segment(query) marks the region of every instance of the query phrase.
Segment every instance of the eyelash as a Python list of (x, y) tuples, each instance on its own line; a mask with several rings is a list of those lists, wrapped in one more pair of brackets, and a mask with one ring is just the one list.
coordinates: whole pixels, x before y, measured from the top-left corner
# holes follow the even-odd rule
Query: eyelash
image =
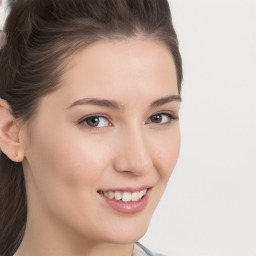
[[(106, 115), (100, 114), (92, 114), (94, 115), (89, 115), (84, 117), (79, 120), (78, 120), (77, 124), (79, 125), (83, 125), (84, 126), (88, 129), (94, 130), (101, 129), (107, 127), (111, 127), (114, 125), (108, 126), (98, 127), (94, 127), (87, 124), (86, 121), (87, 119), (95, 117), (96, 118), (104, 118), (106, 119), (111, 123)], [(174, 114), (170, 112), (158, 112), (151, 116), (150, 116), (149, 120), (150, 119), (155, 116), (159, 116), (163, 115), (167, 116), (170, 120), (165, 123), (156, 123), (154, 124), (167, 125), (171, 123), (171, 120), (178, 120), (179, 118)], [(150, 120), (149, 124), (155, 123), (151, 121)], [(148, 124), (148, 121), (147, 122)]]

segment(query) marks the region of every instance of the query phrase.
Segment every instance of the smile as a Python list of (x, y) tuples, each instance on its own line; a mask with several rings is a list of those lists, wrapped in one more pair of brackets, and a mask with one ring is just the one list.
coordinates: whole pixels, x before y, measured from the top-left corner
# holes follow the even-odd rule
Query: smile
[(98, 193), (110, 199), (112, 199), (125, 202), (136, 202), (142, 199), (145, 195), (147, 193), (147, 189), (143, 189), (143, 190), (133, 192), (109, 191), (105, 192), (103, 191), (99, 191)]
[(105, 204), (109, 206), (116, 211), (126, 214), (134, 214), (143, 211), (146, 207), (148, 203), (149, 199), (149, 195), (152, 188), (147, 188), (146, 190), (144, 186), (144, 189), (138, 189), (137, 191), (134, 189), (122, 189), (103, 191), (101, 190), (97, 191), (104, 203)]

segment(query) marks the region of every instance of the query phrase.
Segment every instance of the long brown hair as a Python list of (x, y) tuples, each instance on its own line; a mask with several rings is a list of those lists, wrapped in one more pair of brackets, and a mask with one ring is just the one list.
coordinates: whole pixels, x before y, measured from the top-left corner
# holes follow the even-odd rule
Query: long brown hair
[[(38, 103), (41, 97), (55, 90), (60, 84), (60, 78), (64, 70), (68, 57), (89, 45), (100, 40), (127, 39), (135, 37), (140, 37), (164, 43), (172, 54), (176, 68), (178, 88), (180, 94), (182, 79), (182, 66), (177, 37), (172, 24), (171, 14), (167, 0), (31, 0), (17, 0), (11, 2), (11, 10), (6, 22), (5, 27), (7, 42), (0, 51), (0, 96), (8, 102), (12, 110), (13, 116), (24, 121), (31, 120), (36, 112)], [(25, 231), (27, 211), (25, 183), (23, 173), (22, 164), (13, 162), (0, 152), (0, 256), (8, 256), (13, 254), (19, 246)]]

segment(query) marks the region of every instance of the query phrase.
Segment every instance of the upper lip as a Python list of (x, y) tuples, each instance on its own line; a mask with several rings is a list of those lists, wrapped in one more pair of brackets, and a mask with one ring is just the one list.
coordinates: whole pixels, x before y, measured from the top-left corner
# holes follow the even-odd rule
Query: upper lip
[(127, 192), (132, 192), (130, 193), (140, 191), (145, 189), (149, 189), (153, 187), (151, 186), (141, 186), (139, 187), (125, 187), (119, 188), (121, 187), (117, 188), (101, 189), (97, 190), (100, 191), (106, 192), (110, 191), (114, 191)]

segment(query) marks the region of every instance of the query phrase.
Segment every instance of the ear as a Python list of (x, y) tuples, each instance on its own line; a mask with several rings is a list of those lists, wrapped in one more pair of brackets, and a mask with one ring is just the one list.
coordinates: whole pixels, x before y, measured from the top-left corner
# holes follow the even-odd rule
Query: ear
[(23, 160), (24, 156), (24, 150), (22, 145), (19, 140), (20, 127), (18, 122), (16, 118), (12, 115), (12, 112), (8, 102), (0, 98), (0, 148), (3, 153), (11, 160), (15, 162), (20, 162)]

